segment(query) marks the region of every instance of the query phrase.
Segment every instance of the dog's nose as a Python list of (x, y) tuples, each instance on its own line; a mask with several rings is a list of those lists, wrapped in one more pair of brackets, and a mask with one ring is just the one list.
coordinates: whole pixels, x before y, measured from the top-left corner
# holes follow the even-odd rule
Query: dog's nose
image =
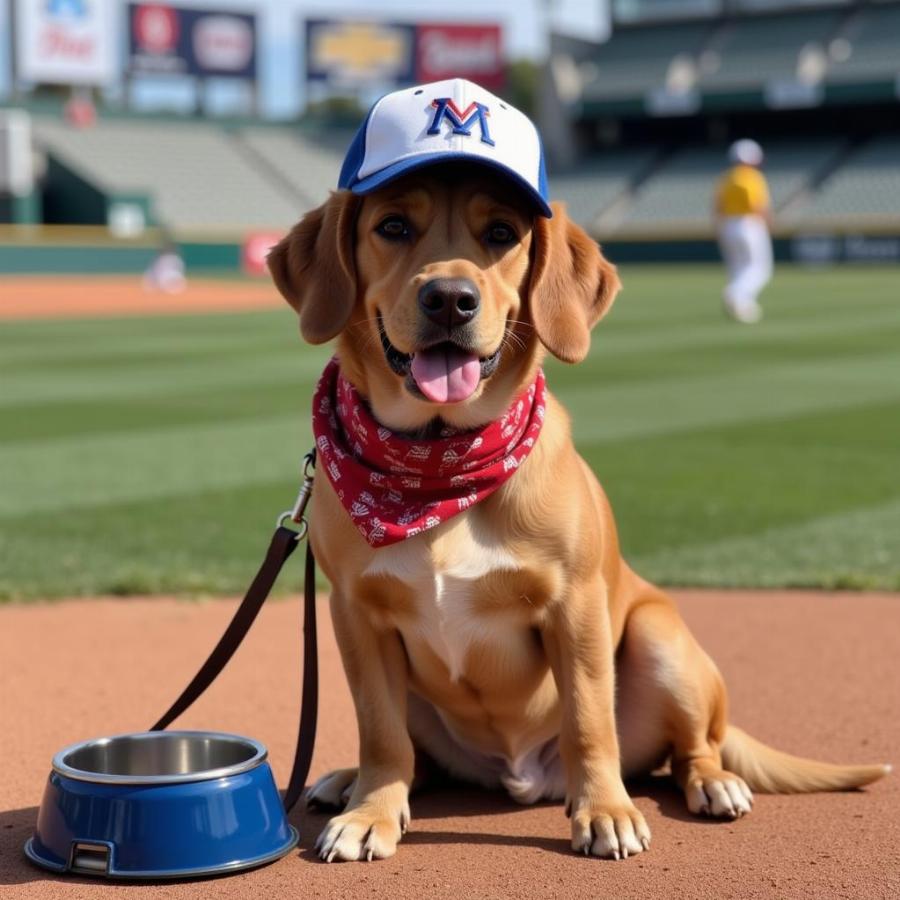
[(477, 315), (480, 305), (480, 294), (478, 288), (471, 280), (464, 278), (436, 278), (425, 283), (418, 292), (418, 301), (422, 310), (433, 322), (450, 328), (466, 324)]

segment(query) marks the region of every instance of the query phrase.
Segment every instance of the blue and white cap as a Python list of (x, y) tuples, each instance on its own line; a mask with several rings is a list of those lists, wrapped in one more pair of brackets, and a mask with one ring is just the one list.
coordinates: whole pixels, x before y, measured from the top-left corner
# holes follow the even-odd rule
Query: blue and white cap
[(366, 194), (414, 170), (453, 160), (461, 160), (484, 165), (504, 173), (533, 199), (541, 215), (551, 217), (543, 152), (538, 130), (528, 117), (483, 88), (465, 79), (449, 79), (397, 91), (384, 96), (373, 105), (351, 144), (343, 163), (338, 186), (358, 194)]

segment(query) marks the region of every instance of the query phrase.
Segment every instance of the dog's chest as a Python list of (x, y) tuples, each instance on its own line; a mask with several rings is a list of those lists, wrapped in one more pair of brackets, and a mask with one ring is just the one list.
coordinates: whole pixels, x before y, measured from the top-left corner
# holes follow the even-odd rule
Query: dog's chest
[(463, 676), (467, 654), (475, 642), (501, 651), (514, 637), (514, 629), (506, 618), (495, 613), (487, 614), (483, 604), (484, 579), (500, 572), (519, 572), (521, 563), (503, 545), (476, 538), (463, 517), (455, 525), (452, 536), (429, 547), (424, 541), (412, 540), (391, 545), (378, 551), (364, 573), (370, 575), (389, 576), (400, 581), (414, 593), (416, 614), (396, 621), (397, 626), (407, 641), (423, 640), (445, 664), (454, 682)]

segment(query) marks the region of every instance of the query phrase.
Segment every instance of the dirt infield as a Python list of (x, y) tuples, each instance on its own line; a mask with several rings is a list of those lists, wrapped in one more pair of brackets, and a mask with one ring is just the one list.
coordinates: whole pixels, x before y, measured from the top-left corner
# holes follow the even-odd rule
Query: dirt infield
[[(20, 851), (33, 826), (52, 754), (65, 744), (96, 735), (144, 729), (177, 694), (222, 631), (234, 608), (233, 601), (183, 602), (160, 599), (110, 600), (0, 607), (0, 747), (6, 770), (0, 782), (0, 895), (10, 898), (99, 898), (113, 896), (219, 897), (570, 898), (750, 898), (886, 900), (900, 896), (900, 778), (894, 775), (864, 791), (839, 794), (757, 798), (753, 815), (734, 823), (710, 823), (692, 818), (667, 780), (647, 779), (631, 789), (655, 836), (650, 852), (623, 862), (610, 862), (576, 856), (568, 850), (567, 824), (559, 803), (521, 808), (502, 796), (459, 787), (432, 789), (412, 798), (413, 825), (394, 859), (367, 864), (323, 864), (310, 850), (327, 817), (295, 810), (292, 819), (302, 833), (300, 848), (274, 865), (240, 875), (200, 883), (120, 886), (82, 879), (60, 880), (28, 865)], [(731, 689), (733, 719), (763, 739), (792, 751), (837, 761), (900, 761), (900, 654), (900, 596), (681, 591), (677, 595), (688, 622), (719, 664)], [(279, 784), (286, 780), (296, 726), (300, 654), (298, 603), (274, 602), (265, 609), (245, 645), (215, 686), (178, 725), (248, 733), (268, 745)], [(356, 761), (356, 726), (325, 605), (321, 604), (321, 715), (312, 775)]]
[(1, 283), (0, 319), (65, 318), (145, 315), (234, 311), (245, 311), (283, 306), (284, 302), (270, 282), (264, 279), (258, 282), (191, 278), (185, 291), (175, 295), (144, 291), (141, 276), (27, 276), (4, 278)]

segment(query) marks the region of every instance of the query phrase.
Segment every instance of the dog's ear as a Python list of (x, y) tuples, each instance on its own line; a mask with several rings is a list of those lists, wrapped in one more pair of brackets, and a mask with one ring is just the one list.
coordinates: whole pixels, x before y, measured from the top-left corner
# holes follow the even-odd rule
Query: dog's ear
[(530, 315), (539, 339), (556, 358), (569, 363), (579, 362), (587, 355), (590, 345), (590, 330), (609, 309), (621, 285), (615, 267), (603, 257), (597, 244), (577, 225), (569, 219), (562, 204), (553, 203), (553, 218), (535, 217), (533, 258), (529, 292)]
[(343, 330), (355, 305), (357, 288), (353, 244), (354, 231), (359, 199), (348, 191), (333, 192), (323, 205), (309, 212), (268, 254), (267, 263), (277, 288), (299, 314), (301, 332), (305, 340), (313, 344), (325, 343)]

